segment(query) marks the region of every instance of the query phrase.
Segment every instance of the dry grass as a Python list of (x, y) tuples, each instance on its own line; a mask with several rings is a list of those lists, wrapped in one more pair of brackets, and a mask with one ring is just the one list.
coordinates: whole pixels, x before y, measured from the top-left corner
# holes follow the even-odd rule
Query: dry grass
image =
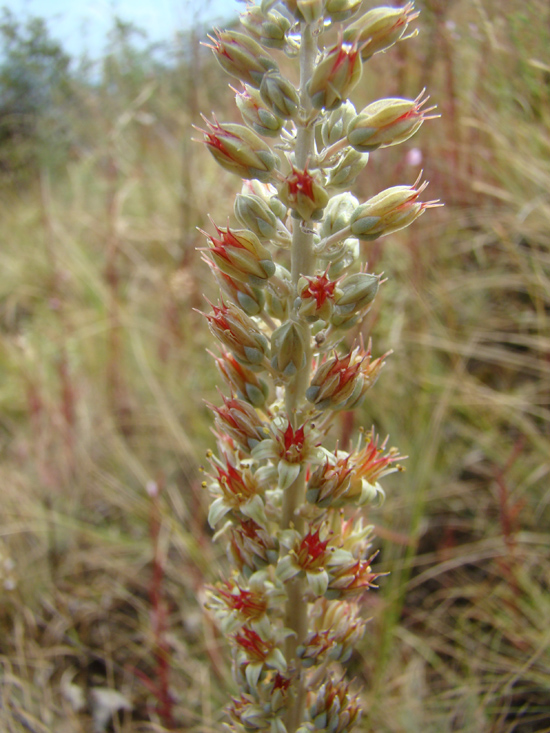
[[(165, 731), (150, 682), (158, 685), (157, 643), (151, 604), (153, 503), (145, 488), (153, 480), (163, 487), (157, 553), (163, 565), (173, 712), (177, 730), (219, 731), (223, 703), (232, 685), (222, 640), (199, 608), (204, 584), (215, 579), (224, 560), (222, 547), (211, 544), (198, 468), (211, 437), (204, 397), (215, 400), (216, 374), (204, 348), (212, 345), (203, 320), (192, 310), (213, 287), (194, 249), (202, 244), (195, 231), (209, 211), (220, 221), (226, 216), (237, 182), (215, 170), (202, 152), (182, 140), (197, 109), (214, 107), (204, 92), (183, 109), (159, 82), (144, 92), (86, 101), (93, 143), (69, 164), (65, 173), (5, 198), (2, 204), (0, 311), (2, 517), (0, 543), (6, 585), (0, 606), (0, 729), (7, 731), (91, 731), (97, 687), (119, 691), (133, 708), (116, 714), (111, 729), (126, 733)], [(395, 351), (361, 418), (366, 427), (373, 423), (408, 455), (407, 471), (387, 484), (388, 502), (371, 517), (381, 536), (381, 568), (392, 572), (364, 604), (371, 630), (349, 665), (365, 688), (364, 732), (536, 733), (550, 730), (550, 539), (549, 535), (550, 299), (550, 86), (547, 56), (550, 28), (546, 2), (425, 1), (421, 38), (375, 62), (365, 85), (365, 97), (416, 93), (426, 84), (444, 119), (426, 125), (412, 144), (422, 149), (432, 195), (445, 199), (446, 208), (424, 216), (413, 228), (365, 251), (372, 268), (390, 277), (365, 328), (378, 352)], [(397, 148), (375, 154), (361, 183), (364, 194), (417, 177)], [(87, 703), (76, 712), (79, 690)]]

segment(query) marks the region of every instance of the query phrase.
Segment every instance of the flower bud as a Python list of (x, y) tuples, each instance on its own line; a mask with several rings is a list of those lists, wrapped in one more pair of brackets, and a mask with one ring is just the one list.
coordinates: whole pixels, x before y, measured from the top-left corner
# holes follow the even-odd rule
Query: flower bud
[(300, 101), (298, 93), (294, 86), (277, 72), (269, 72), (264, 75), (260, 88), (260, 93), (263, 100), (268, 106), (274, 114), (281, 118), (286, 119), (295, 117), (299, 109)]
[(243, 520), (239, 526), (232, 527), (229, 548), (229, 553), (236, 566), (245, 577), (249, 577), (254, 572), (263, 568), (268, 564), (277, 562), (278, 556), (278, 549), (276, 541), (271, 534), (252, 520)]
[(241, 224), (246, 227), (255, 234), (258, 238), (267, 240), (274, 239), (277, 235), (277, 219), (265, 200), (253, 194), (238, 194), (235, 199), (234, 208), (235, 215)]
[(245, 179), (257, 179), (265, 182), (271, 178), (271, 173), (277, 164), (277, 158), (266, 143), (261, 140), (253, 131), (242, 125), (231, 123), (212, 123), (204, 118), (209, 131), (202, 131), (205, 136), (204, 141), (212, 155), (221, 166)]
[(306, 23), (315, 23), (323, 17), (324, 7), (324, 0), (297, 0), (296, 2), (297, 8), (300, 12), (303, 19)]
[(301, 331), (297, 324), (291, 321), (288, 321), (273, 332), (271, 339), (271, 363), (272, 367), (285, 377), (291, 377), (300, 369), (304, 367), (306, 362), (305, 347)]
[(224, 351), (221, 356), (216, 359), (216, 365), (220, 374), (224, 380), (239, 399), (246, 401), (255, 407), (260, 408), (264, 405), (269, 392), (268, 386), (264, 380), (258, 378), (256, 374), (252, 371), (238, 362), (232, 354)]
[(208, 238), (210, 248), (209, 253), (219, 270), (234, 279), (239, 280), (253, 286), (260, 287), (265, 285), (266, 280), (275, 273), (275, 265), (272, 260), (271, 253), (264, 246), (253, 232), (246, 230), (233, 230), (216, 227), (219, 238), (213, 236), (203, 232)]
[(310, 322), (314, 322), (320, 319), (325, 320), (329, 320), (333, 310), (334, 298), (336, 283), (330, 280), (326, 273), (312, 277), (301, 277), (298, 283), (298, 290), (299, 296), (295, 304), (298, 315)]
[(409, 100), (397, 98), (391, 98), (379, 100), (365, 107), (349, 124), (347, 135), (348, 142), (358, 151), (365, 153), (381, 147), (386, 147), (400, 143), (410, 138), (420, 127), (425, 119), (431, 119), (425, 113), (432, 111), (434, 107), (424, 110), (420, 109), (428, 100), (428, 96), (423, 99), (424, 91), (414, 100)]
[(277, 69), (277, 65), (273, 59), (265, 54), (264, 49), (254, 39), (236, 31), (216, 31), (216, 38), (209, 37), (216, 44), (211, 47), (217, 60), (226, 72), (252, 87), (259, 88), (264, 75), (268, 70)]
[(353, 409), (361, 402), (366, 392), (375, 382), (384, 363), (382, 357), (372, 361), (370, 350), (364, 352), (362, 348), (358, 347), (342, 359), (337, 356), (328, 359), (317, 368), (310, 385), (306, 392), (306, 398), (321, 410), (330, 409), (334, 410)]
[(334, 461), (327, 461), (316, 469), (311, 475), (308, 481), (306, 489), (306, 500), (322, 509), (330, 506), (334, 508), (338, 508), (344, 504), (342, 500), (346, 495), (350, 486), (352, 469), (348, 464), (349, 458), (347, 456)]
[(262, 290), (256, 287), (252, 287), (246, 283), (239, 280), (234, 279), (222, 271), (210, 259), (204, 258), (208, 265), (212, 268), (217, 281), (222, 291), (237, 305), (249, 316), (254, 316), (259, 315), (262, 311), (264, 306), (265, 300)]
[(378, 276), (367, 273), (354, 273), (339, 283), (338, 291), (335, 296), (335, 305), (339, 308), (341, 313), (345, 311), (355, 313), (364, 309), (372, 303), (378, 291), (380, 280)]
[(296, 217), (307, 221), (312, 219), (317, 220), (322, 217), (323, 210), (328, 202), (329, 196), (316, 177), (312, 176), (307, 170), (301, 171), (293, 167), (291, 174), (284, 181), (279, 190), (279, 198), (292, 210)]
[(418, 186), (419, 179), (411, 186), (397, 186), (386, 189), (359, 206), (352, 215), (350, 222), (351, 233), (360, 239), (370, 241), (397, 231), (409, 225), (427, 209), (439, 205), (438, 201), (420, 202), (416, 201), (429, 183), (425, 182)]
[(351, 101), (348, 100), (328, 114), (325, 118), (322, 125), (321, 131), (323, 143), (326, 147), (333, 145), (346, 136), (347, 130), (349, 123), (356, 115), (356, 110)]
[(264, 105), (258, 91), (249, 87), (244, 90), (237, 93), (235, 97), (237, 106), (245, 123), (254, 130), (258, 134), (270, 137), (276, 137), (284, 123), (283, 120), (278, 117), (269, 109)]
[(315, 603), (312, 609), (314, 628), (306, 637), (303, 643), (297, 649), (297, 655), (302, 661), (303, 666), (308, 667), (322, 663), (327, 659), (344, 663), (349, 659), (353, 650), (364, 634), (366, 621), (359, 616), (357, 604), (345, 602), (330, 602), (323, 598), (319, 598)]
[(334, 733), (346, 733), (360, 720), (361, 712), (358, 698), (349, 695), (349, 685), (342, 680), (338, 682), (331, 678), (316, 691), (315, 696), (311, 701), (309, 707), (309, 715), (314, 724), (316, 730), (327, 731)]
[(222, 303), (222, 307), (212, 306), (214, 312), (206, 316), (210, 329), (215, 337), (234, 354), (238, 361), (248, 367), (257, 370), (262, 364), (267, 354), (269, 346), (266, 338), (257, 327), (255, 322), (232, 304), (227, 305)]
[(409, 2), (401, 7), (381, 7), (372, 9), (366, 13), (344, 31), (344, 40), (348, 42), (355, 42), (361, 49), (361, 56), (364, 62), (372, 57), (375, 53), (387, 50), (403, 37), (409, 23), (417, 17), (418, 13), (414, 11), (414, 2)]
[(325, 56), (316, 67), (310, 80), (306, 86), (314, 108), (332, 110), (340, 106), (360, 79), (362, 71), (362, 64), (360, 55), (356, 44), (349, 44), (341, 43), (328, 50)]
[(287, 320), (288, 316), (291, 296), (293, 292), (289, 273), (285, 269), (278, 265), (276, 273), (279, 279), (277, 284), (270, 282), (268, 287), (265, 292), (266, 298), (266, 309), (269, 315), (282, 322)]
[(334, 22), (342, 22), (350, 18), (361, 6), (363, 0), (325, 0), (325, 15), (329, 17)]
[(368, 153), (361, 153), (351, 148), (347, 148), (339, 158), (337, 163), (327, 171), (327, 186), (335, 188), (348, 188), (363, 170), (367, 164), (369, 158)]
[(356, 209), (359, 203), (356, 197), (349, 192), (345, 192), (332, 197), (327, 205), (319, 232), (320, 238), (326, 238), (337, 232), (346, 228), (349, 224), (351, 216)]
[(240, 21), (245, 28), (262, 46), (282, 50), (286, 42), (285, 35), (291, 25), (289, 20), (282, 14), (275, 10), (264, 12), (263, 8), (259, 6), (249, 6), (240, 16)]
[(272, 210), (276, 217), (282, 221), (286, 219), (288, 212), (288, 208), (277, 196), (273, 196), (268, 201), (270, 209)]
[(254, 408), (246, 402), (235, 398), (223, 397), (223, 406), (217, 407), (209, 405), (216, 413), (215, 422), (220, 431), (229, 435), (239, 447), (243, 449), (247, 454), (266, 437), (265, 427)]

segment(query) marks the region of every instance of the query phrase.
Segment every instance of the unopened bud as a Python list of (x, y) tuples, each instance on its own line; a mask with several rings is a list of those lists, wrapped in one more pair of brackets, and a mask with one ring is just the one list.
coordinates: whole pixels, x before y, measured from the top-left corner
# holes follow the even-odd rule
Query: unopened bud
[(259, 88), (264, 75), (268, 70), (277, 69), (277, 65), (273, 59), (267, 55), (261, 45), (251, 38), (236, 31), (216, 31), (216, 37), (211, 39), (215, 45), (211, 47), (217, 60), (226, 72), (253, 87)]
[(361, 58), (365, 61), (372, 57), (375, 53), (387, 50), (403, 37), (409, 23), (417, 17), (418, 13), (414, 11), (414, 2), (409, 2), (402, 7), (381, 7), (372, 9), (366, 13), (344, 31), (344, 41), (357, 43), (361, 50)]
[(257, 375), (249, 369), (238, 362), (234, 356), (228, 352), (223, 352), (221, 356), (216, 359), (216, 364), (222, 377), (239, 399), (244, 400), (255, 407), (262, 407), (265, 403), (268, 393), (268, 387), (265, 381), (257, 377)]
[(291, 321), (288, 321), (274, 331), (271, 338), (271, 366), (285, 377), (292, 377), (297, 371), (305, 366), (306, 361), (304, 340), (301, 331), (297, 324)]
[(269, 347), (267, 339), (261, 332), (254, 321), (232, 304), (223, 304), (219, 307), (213, 306), (213, 314), (206, 315), (211, 331), (224, 347), (231, 350), (239, 362), (254, 370), (260, 368), (268, 352)]
[(242, 309), (246, 315), (251, 316), (259, 315), (263, 310), (265, 299), (262, 289), (251, 286), (244, 282), (232, 278), (228, 275), (220, 270), (214, 263), (208, 262), (212, 265), (216, 279), (223, 293), (232, 301)]
[(379, 288), (380, 278), (375, 275), (367, 273), (353, 273), (339, 283), (338, 291), (335, 297), (335, 304), (341, 308), (348, 308), (356, 312), (365, 308), (373, 302), (377, 294)]
[(334, 410), (353, 409), (359, 405), (367, 391), (375, 382), (384, 363), (382, 357), (372, 361), (370, 350), (366, 352), (358, 347), (349, 354), (342, 358), (335, 356), (328, 359), (318, 367), (314, 375), (310, 386), (306, 392), (306, 398), (321, 410), (330, 409)]
[(428, 97), (423, 97), (424, 91), (414, 100), (391, 98), (379, 100), (365, 107), (349, 124), (347, 135), (348, 142), (358, 151), (365, 153), (372, 151), (380, 147), (386, 147), (403, 142), (411, 137), (420, 127), (425, 119), (431, 119), (426, 113), (431, 112), (435, 107), (422, 110), (422, 106), (428, 101)]
[(300, 101), (298, 93), (294, 86), (277, 72), (269, 72), (264, 75), (260, 89), (260, 93), (263, 100), (268, 106), (274, 114), (281, 118), (286, 119), (295, 117), (299, 109)]
[(278, 117), (269, 109), (264, 104), (258, 91), (249, 87), (242, 91), (238, 92), (235, 97), (237, 106), (245, 123), (260, 135), (271, 137), (277, 136), (284, 123), (282, 119)]
[(266, 438), (265, 427), (254, 408), (246, 402), (235, 398), (229, 398), (223, 397), (223, 406), (219, 407), (211, 406), (216, 414), (215, 422), (220, 431), (229, 435), (245, 452), (249, 452), (259, 443)]
[(269, 240), (275, 238), (277, 234), (277, 219), (275, 215), (271, 210), (267, 202), (258, 196), (251, 194), (238, 194), (235, 199), (234, 208), (235, 215), (241, 224), (249, 229), (259, 238)]
[(285, 35), (291, 25), (289, 20), (283, 15), (276, 10), (264, 11), (262, 7), (258, 6), (250, 6), (240, 16), (240, 20), (242, 24), (251, 35), (253, 35), (262, 46), (272, 48), (283, 49), (285, 45)]
[(324, 0), (297, 0), (295, 4), (300, 12), (303, 19), (306, 23), (315, 23), (323, 17), (324, 7)]
[(350, 18), (360, 7), (363, 0), (325, 0), (325, 14), (334, 22), (342, 22)]
[(272, 260), (271, 254), (254, 233), (245, 229), (241, 230), (231, 230), (227, 228), (217, 228), (218, 238), (205, 233), (208, 238), (210, 247), (209, 253), (215, 263), (220, 270), (231, 277), (257, 287), (264, 285), (267, 279), (275, 273), (275, 265)]
[(261, 181), (268, 181), (271, 177), (271, 173), (277, 164), (277, 158), (266, 143), (259, 138), (253, 131), (242, 125), (231, 123), (212, 123), (205, 119), (208, 130), (203, 132), (205, 137), (204, 141), (212, 155), (221, 166), (245, 179), (257, 179)]
[(331, 112), (324, 119), (321, 130), (323, 143), (327, 147), (336, 143), (346, 136), (348, 126), (351, 120), (356, 117), (356, 109), (352, 103), (348, 100)]
[(325, 56), (316, 67), (310, 80), (306, 86), (314, 108), (331, 110), (340, 106), (360, 79), (362, 72), (362, 63), (358, 48), (356, 44), (341, 43), (328, 50)]
[(319, 233), (323, 239), (347, 227), (349, 224), (351, 216), (356, 209), (359, 203), (356, 197), (349, 192), (345, 192), (332, 197), (327, 205)]
[(279, 196), (283, 203), (293, 210), (296, 217), (306, 221), (320, 219), (324, 209), (329, 200), (329, 196), (316, 177), (310, 174), (307, 169), (303, 171), (293, 168), (291, 173), (284, 181), (279, 190)]
[(345, 733), (357, 724), (361, 716), (361, 710), (358, 698), (349, 695), (349, 685), (342, 681), (337, 682), (330, 678), (317, 692), (316, 696), (309, 708), (309, 715), (314, 724), (316, 729), (328, 731), (332, 733)]
[(352, 148), (347, 148), (336, 164), (327, 171), (327, 186), (335, 188), (348, 188), (363, 170), (367, 164), (369, 158), (368, 153), (362, 153)]
[(290, 287), (284, 293), (280, 288), (268, 287), (265, 292), (266, 298), (266, 312), (272, 317), (282, 322), (287, 320), (289, 312), (290, 298)]
[(418, 198), (428, 184), (425, 182), (418, 186), (418, 179), (413, 186), (397, 186), (389, 188), (376, 195), (357, 208), (353, 214), (350, 221), (351, 233), (360, 239), (370, 241), (397, 231), (409, 225), (427, 209), (440, 205), (437, 201), (419, 202)]
[(288, 208), (277, 196), (274, 196), (269, 199), (268, 203), (270, 208), (277, 218), (284, 221), (287, 216)]

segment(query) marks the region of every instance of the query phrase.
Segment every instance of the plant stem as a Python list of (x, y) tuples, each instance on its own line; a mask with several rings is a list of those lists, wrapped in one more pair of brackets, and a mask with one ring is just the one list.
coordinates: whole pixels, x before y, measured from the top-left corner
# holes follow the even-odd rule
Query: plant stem
[[(295, 695), (289, 702), (286, 723), (288, 733), (294, 733), (302, 722), (305, 697), (305, 689), (300, 662), (296, 657), (296, 648), (303, 640), (307, 632), (307, 604), (304, 599), (304, 579), (296, 578), (287, 583), (288, 597), (286, 611), (286, 624), (295, 634), (287, 639), (285, 647), (286, 657), (289, 667), (295, 666), (298, 677)], [(300, 96), (304, 122), (298, 127), (295, 154), (296, 166), (304, 171), (308, 161), (314, 154), (314, 130), (312, 125), (307, 123), (312, 108), (306, 86), (313, 72), (316, 54), (316, 43), (309, 25), (303, 25), (300, 53)], [(312, 358), (311, 337), (309, 325), (294, 313), (292, 317), (301, 330), (305, 347), (305, 364), (287, 386), (285, 400), (287, 416), (297, 429), (297, 415), (300, 405), (305, 401), (305, 392), (310, 381)], [(315, 259), (313, 248), (313, 236), (306, 222), (300, 219), (294, 219), (291, 254), (291, 270), (292, 282), (295, 289), (301, 275), (313, 274)], [(305, 502), (305, 468), (303, 468), (296, 480), (286, 491), (283, 502), (283, 528), (294, 526), (301, 533), (303, 528), (303, 519), (296, 515), (296, 509)]]

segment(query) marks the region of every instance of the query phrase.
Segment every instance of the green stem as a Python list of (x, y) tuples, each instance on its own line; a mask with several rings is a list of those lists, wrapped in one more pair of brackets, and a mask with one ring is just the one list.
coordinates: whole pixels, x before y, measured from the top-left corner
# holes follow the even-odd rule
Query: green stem
[[(297, 682), (294, 695), (289, 701), (286, 718), (286, 726), (289, 733), (295, 733), (304, 720), (305, 688), (300, 660), (296, 656), (296, 648), (305, 639), (308, 624), (307, 605), (304, 599), (305, 581), (300, 577), (287, 582), (286, 626), (294, 631), (294, 635), (286, 639), (285, 654), (289, 668), (296, 668)], [(315, 152), (313, 126), (307, 122), (312, 109), (306, 86), (313, 72), (317, 48), (310, 25), (303, 25), (300, 52), (300, 97), (304, 123), (298, 126), (295, 153), (296, 166), (303, 171)], [(301, 330), (305, 347), (305, 364), (286, 388), (285, 404), (288, 417), (295, 429), (299, 426), (298, 413), (305, 400), (305, 392), (310, 382), (312, 358), (311, 335), (309, 325), (294, 312), (291, 317)], [(302, 275), (313, 274), (315, 263), (311, 227), (304, 220), (294, 219), (291, 254), (291, 275), (294, 289)], [(305, 478), (306, 472), (304, 467), (295, 482), (285, 493), (283, 501), (283, 528), (294, 527), (301, 533), (304, 527), (303, 519), (296, 515), (296, 510), (305, 502)]]

